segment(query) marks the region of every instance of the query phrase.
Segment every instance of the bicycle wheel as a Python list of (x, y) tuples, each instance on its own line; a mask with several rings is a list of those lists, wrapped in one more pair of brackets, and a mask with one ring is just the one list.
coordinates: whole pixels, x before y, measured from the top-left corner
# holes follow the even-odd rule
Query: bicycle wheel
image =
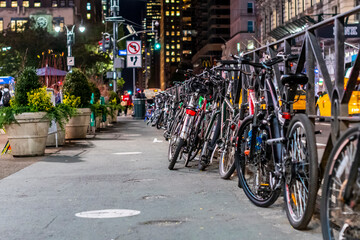
[[(351, 167), (355, 159), (355, 155), (358, 144), (359, 128), (349, 128), (336, 144), (332, 151), (328, 160), (324, 178), (324, 182), (322, 190), (321, 208), (320, 208), (323, 239), (360, 239), (360, 227), (359, 190), (353, 194), (353, 199), (358, 204), (354, 206), (350, 206), (344, 203), (343, 196), (349, 177)], [(357, 189), (359, 189), (359, 179), (357, 179)], [(355, 160), (360, 161), (360, 159)]]
[(209, 159), (216, 147), (216, 143), (219, 137), (221, 128), (221, 114), (218, 114), (215, 118), (214, 122), (212, 125), (212, 129), (208, 140), (207, 140), (209, 144), (208, 145), (204, 155), (202, 156), (199, 162), (198, 169), (201, 171), (205, 170), (206, 168), (209, 164)]
[[(237, 128), (233, 126), (227, 126), (227, 134), (225, 138), (224, 147), (220, 155), (219, 166), (219, 173), (222, 179), (229, 179), (234, 172), (236, 168), (235, 161), (235, 138), (236, 130)], [(234, 122), (238, 122), (237, 117)]]
[(170, 137), (168, 152), (168, 158), (169, 162), (171, 162), (176, 149), (178, 140), (179, 138), (182, 125), (182, 123), (180, 119), (173, 125), (173, 129), (171, 130)]
[[(252, 136), (253, 130), (252, 126), (253, 118), (252, 116), (245, 119), (242, 123), (238, 132), (235, 156), (236, 168), (239, 181), (239, 186), (241, 186), (245, 194), (251, 202), (257, 206), (263, 207), (267, 207), (273, 204), (279, 196), (280, 192), (278, 189), (272, 189), (273, 174), (275, 170), (274, 162), (272, 158), (271, 147), (264, 142), (271, 136), (269, 130), (266, 126), (262, 130), (258, 130), (255, 136)], [(256, 142), (252, 160), (250, 157), (251, 138), (256, 137)]]
[(162, 128), (163, 123), (164, 125), (163, 121), (163, 117), (164, 113), (163, 110), (160, 114), (160, 115), (157, 120), (156, 123), (156, 128), (158, 129)]
[(198, 154), (201, 149), (202, 143), (203, 142), (200, 136), (201, 130), (202, 132), (204, 116), (203, 113), (199, 113), (201, 114), (197, 115), (194, 121), (195, 124), (194, 125), (188, 138), (189, 144), (189, 149), (187, 154), (185, 157), (185, 167), (187, 167), (189, 162), (193, 160)]
[(183, 139), (179, 139), (179, 141), (175, 143), (175, 151), (172, 156), (171, 160), (168, 167), (169, 170), (173, 170), (176, 163), (179, 157), (181, 157), (183, 149), (185, 144), (185, 140)]
[(289, 222), (296, 229), (305, 229), (310, 221), (314, 211), (317, 193), (318, 179), (318, 171), (317, 150), (313, 125), (306, 115), (302, 114), (298, 114), (290, 122), (286, 137), (287, 141), (285, 152), (285, 171), (284, 194), (285, 208)]

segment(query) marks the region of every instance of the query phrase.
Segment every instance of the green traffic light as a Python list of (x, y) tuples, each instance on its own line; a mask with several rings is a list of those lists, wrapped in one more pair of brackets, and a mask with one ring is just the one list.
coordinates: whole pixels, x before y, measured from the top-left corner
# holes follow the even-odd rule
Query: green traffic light
[(160, 50), (161, 48), (161, 44), (159, 43), (155, 43), (154, 48), (156, 50)]

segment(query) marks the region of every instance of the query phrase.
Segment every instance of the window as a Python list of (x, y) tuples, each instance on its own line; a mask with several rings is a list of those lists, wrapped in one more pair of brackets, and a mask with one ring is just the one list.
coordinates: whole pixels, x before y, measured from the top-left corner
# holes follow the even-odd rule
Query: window
[(52, 3), (52, 7), (58, 7), (58, 4), (56, 0), (55, 1), (53, 0)]
[(13, 31), (20, 32), (24, 30), (24, 24), (25, 24), (29, 21), (26, 19), (11, 19), (10, 25), (11, 29), (11, 31)]
[(41, 7), (41, 2), (34, 2), (34, 7)]
[(165, 0), (166, 3), (169, 3), (169, 0)]
[(166, 51), (166, 56), (169, 56), (170, 54), (170, 52), (168, 51)]
[(166, 11), (165, 14), (167, 16), (169, 16), (169, 11)]
[(17, 1), (11, 1), (11, 7), (15, 8), (16, 7), (18, 6)]
[(253, 3), (252, 2), (248, 2), (247, 5), (247, 13), (253, 13)]
[(23, 1), (23, 7), (29, 7), (30, 6), (29, 1)]
[(180, 31), (177, 31), (177, 36), (180, 36)]
[(174, 16), (175, 14), (175, 12), (173, 11), (171, 11), (171, 16)]
[(171, 62), (175, 62), (175, 57), (173, 57), (172, 59), (171, 57)]
[(89, 13), (86, 14), (88, 20), (91, 19), (91, 14)]
[(171, 49), (175, 49), (175, 46), (173, 45), (172, 44)]
[(6, 6), (6, 1), (0, 1), (0, 6), (1, 8), (5, 8)]
[(177, 62), (180, 62), (181, 60), (179, 56), (177, 59)]
[(176, 14), (176, 16), (180, 16), (180, 11), (177, 11)]
[(177, 46), (177, 49), (180, 49), (180, 44), (177, 44), (176, 48)]
[(54, 17), (53, 20), (53, 31), (55, 31), (55, 27), (56, 25), (60, 26), (60, 31), (63, 32), (64, 30), (64, 18), (62, 17)]
[(3, 28), (3, 19), (0, 19), (0, 31), (1, 33), (4, 29)]
[(74, 5), (74, 0), (69, 0), (68, 3), (69, 7), (73, 7)]
[(171, 36), (175, 36), (175, 32), (173, 30), (171, 33)]
[(86, 8), (89, 12), (91, 9), (91, 4), (92, 3), (88, 2)]
[(166, 44), (166, 49), (169, 49), (170, 48), (169, 44)]
[(166, 62), (170, 62), (170, 58), (166, 58)]
[(66, 3), (65, 0), (60, 0), (60, 5), (61, 7), (65, 7)]
[(166, 31), (166, 36), (169, 36), (169, 31)]
[(247, 30), (249, 32), (254, 32), (254, 21), (248, 21)]

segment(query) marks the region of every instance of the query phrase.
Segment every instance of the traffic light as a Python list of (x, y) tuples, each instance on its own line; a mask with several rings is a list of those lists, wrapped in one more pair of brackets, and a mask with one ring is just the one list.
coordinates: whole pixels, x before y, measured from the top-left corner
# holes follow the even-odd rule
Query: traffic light
[(161, 48), (161, 44), (157, 42), (156, 42), (154, 46), (155, 51), (156, 50), (160, 50)]
[(102, 40), (100, 41), (99, 42), (100, 47), (103, 52), (107, 52), (107, 50), (111, 50), (112, 48), (112, 44), (111, 37), (109, 36), (103, 36)]

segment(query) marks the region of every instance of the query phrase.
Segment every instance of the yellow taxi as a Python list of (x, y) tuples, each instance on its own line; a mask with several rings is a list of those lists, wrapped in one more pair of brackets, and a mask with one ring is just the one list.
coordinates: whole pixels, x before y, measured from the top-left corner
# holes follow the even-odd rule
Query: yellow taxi
[[(357, 80), (357, 83), (355, 88), (352, 93), (348, 106), (348, 114), (351, 115), (360, 114), (360, 75)], [(319, 96), (319, 99), (317, 100), (316, 107), (317, 114), (318, 116), (329, 117), (331, 116), (331, 102), (329, 98), (328, 93), (324, 93), (323, 95)], [(346, 86), (349, 79), (352, 68), (349, 68), (346, 73), (345, 76), (344, 81), (344, 85)]]

